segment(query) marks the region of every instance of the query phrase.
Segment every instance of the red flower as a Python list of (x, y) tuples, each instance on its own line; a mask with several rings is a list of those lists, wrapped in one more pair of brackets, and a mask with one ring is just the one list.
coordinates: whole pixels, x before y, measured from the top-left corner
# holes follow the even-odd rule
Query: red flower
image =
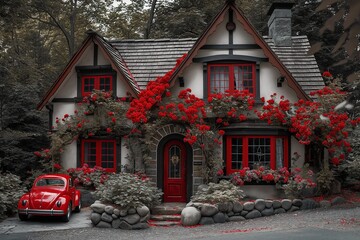
[(107, 128), (106, 131), (107, 133), (111, 133), (112, 131), (112, 129), (111, 128)]
[(332, 76), (332, 74), (328, 71), (324, 71), (326, 72), (323, 72), (322, 76), (325, 77), (331, 78)]
[(221, 169), (220, 168), (217, 172), (217, 176), (223, 176), (224, 174), (223, 170)]
[(63, 167), (59, 164), (57, 163), (56, 163), (53, 165), (54, 169), (59, 170)]
[(220, 130), (219, 129), (218, 134), (222, 136), (223, 134), (224, 136), (225, 132), (224, 130)]

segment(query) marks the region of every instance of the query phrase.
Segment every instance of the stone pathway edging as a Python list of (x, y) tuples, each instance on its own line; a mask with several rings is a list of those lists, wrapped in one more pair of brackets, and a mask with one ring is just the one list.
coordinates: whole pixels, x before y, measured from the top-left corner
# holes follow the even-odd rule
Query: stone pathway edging
[(228, 202), (216, 204), (200, 203), (195, 203), (191, 202), (186, 205), (181, 214), (181, 223), (185, 226), (193, 226), (198, 224), (203, 225), (218, 223), (233, 222), (244, 221), (244, 220), (277, 214), (302, 210), (320, 208), (318, 207), (325, 208), (334, 205), (344, 203), (347, 201), (341, 197), (337, 197), (330, 201), (325, 200), (318, 202), (312, 199), (293, 199), (271, 200), (257, 199), (254, 201), (250, 201), (242, 203), (240, 202)]
[(145, 229), (149, 227), (148, 221), (150, 218), (150, 211), (148, 207), (144, 206), (135, 208), (123, 209), (117, 209), (110, 205), (103, 204), (99, 201), (94, 201), (96, 202), (89, 207), (93, 210), (90, 216), (91, 223), (96, 227), (103, 228), (117, 228), (121, 229), (130, 230)]

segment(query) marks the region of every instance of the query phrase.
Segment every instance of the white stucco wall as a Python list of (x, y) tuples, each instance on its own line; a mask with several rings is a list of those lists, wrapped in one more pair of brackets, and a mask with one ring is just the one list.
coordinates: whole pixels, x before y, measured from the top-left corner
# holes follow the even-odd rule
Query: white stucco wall
[(61, 120), (65, 114), (73, 115), (74, 113), (75, 108), (76, 110), (76, 105), (73, 103), (65, 103), (55, 102), (57, 103), (53, 103), (53, 125), (55, 126), (56, 117), (57, 117)]
[(218, 26), (217, 30), (208, 37), (206, 45), (207, 44), (228, 44), (229, 42), (229, 33), (226, 29), (226, 23), (227, 23), (226, 19), (228, 19), (228, 16), (225, 16), (224, 21), (220, 24)]
[(255, 44), (254, 38), (247, 32), (243, 29), (243, 26), (239, 21), (235, 20), (236, 28), (233, 32), (234, 39), (233, 42), (235, 44)]
[(291, 139), (291, 149), (289, 162), (293, 160), (291, 159), (294, 155), (295, 152), (299, 154), (300, 158), (296, 161), (295, 162), (291, 162), (291, 168), (300, 167), (302, 167), (305, 161), (305, 146), (301, 144), (300, 144), (296, 138), (292, 136)]
[(77, 166), (77, 145), (76, 141), (74, 141), (69, 145), (67, 145), (64, 149), (64, 151), (61, 156), (61, 163), (64, 169), (72, 168), (76, 168)]

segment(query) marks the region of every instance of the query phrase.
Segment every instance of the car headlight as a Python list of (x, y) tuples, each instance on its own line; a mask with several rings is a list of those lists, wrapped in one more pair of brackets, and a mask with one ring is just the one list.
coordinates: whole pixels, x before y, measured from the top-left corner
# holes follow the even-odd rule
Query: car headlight
[(56, 204), (58, 208), (59, 207), (60, 207), (62, 203), (61, 204), (61, 200), (58, 200)]
[(27, 202), (27, 200), (22, 200), (22, 206), (26, 206)]

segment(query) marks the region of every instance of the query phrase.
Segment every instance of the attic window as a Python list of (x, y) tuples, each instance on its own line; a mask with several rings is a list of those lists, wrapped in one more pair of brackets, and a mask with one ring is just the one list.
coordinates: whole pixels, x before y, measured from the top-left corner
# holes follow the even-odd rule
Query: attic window
[(256, 68), (255, 64), (251, 63), (247, 63), (243, 64), (208, 64), (208, 84), (209, 94), (218, 92), (222, 93), (229, 89), (231, 91), (236, 90), (247, 90), (251, 93), (255, 94), (256, 78)]
[(83, 76), (82, 79), (81, 84), (82, 82), (82, 96), (87, 96), (91, 94), (94, 89), (99, 90), (108, 91), (106, 92), (112, 91), (112, 76), (105, 75), (107, 76)]

